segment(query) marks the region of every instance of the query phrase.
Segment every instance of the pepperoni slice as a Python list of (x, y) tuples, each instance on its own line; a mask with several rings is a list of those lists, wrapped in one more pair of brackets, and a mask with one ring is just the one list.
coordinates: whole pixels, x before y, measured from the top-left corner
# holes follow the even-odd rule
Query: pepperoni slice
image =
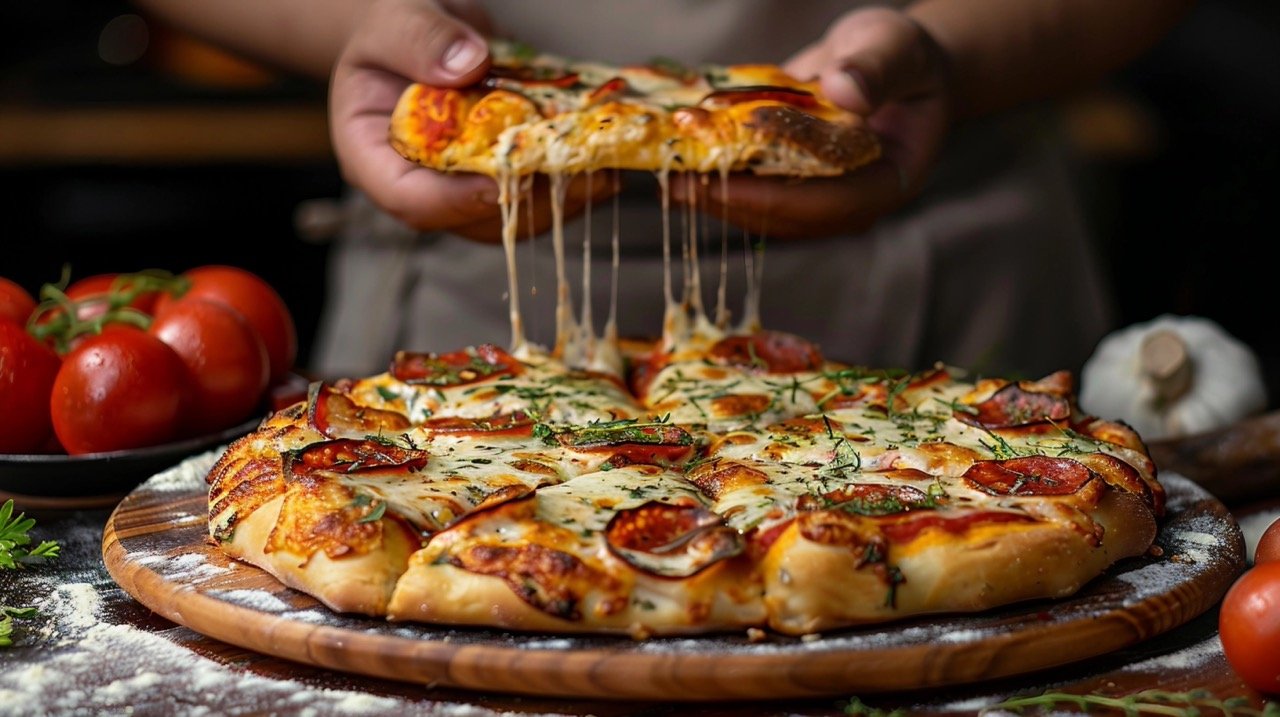
[(965, 410), (955, 410), (954, 417), (967, 424), (990, 429), (1023, 426), (1041, 422), (1066, 420), (1071, 414), (1070, 402), (1063, 396), (1049, 393), (1026, 390), (1016, 383), (1012, 383), (997, 391), (988, 399)]
[(970, 486), (992, 495), (1007, 496), (1058, 496), (1074, 494), (1097, 475), (1083, 464), (1073, 459), (1047, 456), (1030, 456), (998, 461), (977, 461), (962, 476)]
[(556, 432), (545, 426), (536, 427), (534, 433), (549, 442), (553, 441), (567, 448), (582, 452), (611, 454), (609, 461), (614, 468), (632, 464), (670, 465), (686, 459), (692, 455), (695, 449), (693, 436), (679, 426), (659, 423), (643, 423), (629, 419), (578, 427)]
[(525, 87), (553, 87), (563, 89), (571, 88), (579, 83), (579, 74), (562, 68), (535, 66), (522, 66), (518, 67), (495, 65), (490, 67), (488, 76), (481, 81), (483, 87), (497, 89), (510, 89), (514, 81), (514, 88)]
[(606, 542), (613, 553), (636, 568), (659, 577), (688, 577), (704, 570), (715, 563), (741, 553), (744, 546), (738, 533), (724, 524), (719, 516), (697, 505), (675, 505), (651, 501), (637, 508), (620, 511), (610, 520), (605, 532)]
[(715, 90), (704, 97), (700, 104), (716, 106), (723, 106), (755, 101), (767, 101), (785, 104), (800, 108), (810, 108), (819, 105), (816, 97), (810, 92), (800, 89), (782, 86), (766, 85), (753, 85)]
[(319, 382), (313, 382), (309, 388), (307, 414), (310, 425), (319, 432), (329, 438), (363, 438), (368, 435), (397, 434), (409, 428), (411, 424), (407, 418), (397, 412), (360, 406), (340, 391)]
[(603, 83), (589, 94), (586, 100), (586, 106), (591, 106), (621, 97), (629, 93), (631, 89), (630, 85), (623, 77), (614, 77)]
[(432, 431), (462, 436), (530, 436), (537, 420), (522, 410), (508, 413), (498, 413), (482, 418), (448, 417), (436, 417), (425, 420), (421, 425)]
[(522, 364), (503, 349), (491, 344), (484, 345), (444, 354), (408, 352), (402, 351), (396, 353), (389, 370), (395, 379), (408, 383), (445, 387), (464, 385), (499, 376), (519, 374)]
[(798, 336), (778, 331), (762, 331), (749, 335), (730, 336), (717, 342), (710, 350), (710, 358), (719, 364), (746, 368), (757, 372), (782, 373), (815, 370), (823, 365), (823, 357), (816, 345)]
[(310, 477), (322, 471), (338, 472), (351, 474), (391, 468), (401, 471), (417, 471), (425, 467), (431, 456), (427, 451), (402, 447), (371, 440), (339, 439), (312, 444), (301, 449), (285, 454), (285, 473), (297, 478)]

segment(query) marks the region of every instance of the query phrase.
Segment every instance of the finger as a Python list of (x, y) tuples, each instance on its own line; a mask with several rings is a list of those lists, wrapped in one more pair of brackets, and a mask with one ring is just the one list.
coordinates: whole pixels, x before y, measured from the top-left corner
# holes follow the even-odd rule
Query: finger
[(826, 43), (819, 41), (809, 45), (794, 55), (783, 65), (783, 69), (792, 76), (800, 80), (805, 81), (816, 79), (821, 71), (829, 62), (829, 52)]
[(751, 231), (785, 239), (818, 237), (860, 233), (870, 227), (878, 217), (901, 206), (909, 196), (904, 190), (898, 170), (889, 161), (881, 160), (850, 175), (836, 178), (811, 178), (798, 181), (748, 175), (732, 176), (724, 186), (712, 181), (699, 199), (700, 208), (713, 217), (726, 216), (731, 223)]
[(479, 32), (445, 10), (433, 0), (399, 0), (373, 4), (367, 18), (355, 32), (345, 54), (347, 63), (363, 67), (374, 67), (397, 74), (409, 80), (439, 86), (462, 86), (478, 80), (488, 65), (488, 46)]
[(938, 81), (938, 58), (931, 40), (921, 27), (901, 13), (885, 9), (870, 9), (849, 14), (832, 28), (826, 42), (839, 49), (833, 52), (830, 64), (819, 73), (823, 90), (836, 103), (860, 114), (869, 115), (887, 101), (913, 96), (936, 85)]

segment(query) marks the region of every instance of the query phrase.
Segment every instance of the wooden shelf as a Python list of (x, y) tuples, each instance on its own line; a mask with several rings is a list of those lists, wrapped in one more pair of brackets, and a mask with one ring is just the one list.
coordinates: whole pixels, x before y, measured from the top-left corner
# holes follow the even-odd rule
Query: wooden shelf
[(217, 105), (73, 107), (0, 106), (0, 165), (33, 165), (87, 163), (159, 164), (205, 162), (282, 162), (328, 160), (332, 158), (326, 111), (322, 103), (221, 106)]

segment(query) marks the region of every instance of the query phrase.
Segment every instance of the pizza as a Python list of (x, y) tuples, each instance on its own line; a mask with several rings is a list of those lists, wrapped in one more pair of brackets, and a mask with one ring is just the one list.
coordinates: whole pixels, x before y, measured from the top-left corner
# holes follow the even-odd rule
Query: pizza
[[(209, 538), (229, 555), (252, 564), (337, 611), (395, 620), (560, 633), (616, 633), (638, 637), (747, 630), (802, 635), (929, 614), (983, 611), (1021, 601), (1069, 596), (1119, 561), (1151, 549), (1165, 495), (1142, 439), (1125, 424), (1081, 412), (1067, 371), (1032, 380), (974, 376), (944, 363), (916, 372), (866, 367), (831, 359), (811, 340), (759, 324), (761, 244), (745, 242), (746, 288), (740, 317), (726, 308), (727, 228), (720, 231), (720, 282), (714, 312), (703, 305), (700, 222), (688, 219), (678, 255), (665, 220), (661, 329), (652, 340), (619, 337), (614, 301), (599, 333), (587, 301), (577, 313), (564, 264), (563, 210), (553, 212), (557, 302), (554, 345), (537, 346), (522, 331), (515, 241), (520, 202), (532, 174), (549, 174), (554, 210), (567, 176), (604, 168), (695, 172), (830, 175), (874, 160), (879, 146), (861, 119), (833, 106), (816, 88), (763, 64), (689, 71), (666, 62), (626, 68), (570, 61), (495, 43), (493, 70), (479, 86), (460, 90), (410, 86), (391, 121), (391, 141), (403, 155), (436, 170), (482, 172), (499, 179), (512, 333), (508, 347), (485, 343), (446, 352), (400, 351), (380, 374), (312, 383), (307, 398), (268, 417), (258, 429), (230, 445), (209, 473)], [(619, 231), (614, 230), (612, 282), (619, 282)], [(591, 297), (588, 270), (578, 297)]]
[(483, 173), (495, 177), (541, 174), (575, 174), (607, 169), (713, 172), (748, 170), (758, 174), (804, 176), (835, 175), (863, 166), (879, 157), (879, 142), (861, 117), (830, 102), (814, 81), (799, 81), (775, 65), (757, 64), (689, 68), (668, 59), (627, 66), (573, 60), (536, 51), (520, 43), (496, 40), (490, 44), (492, 64), (485, 78), (475, 86), (458, 89), (412, 84), (400, 95), (390, 126), (390, 143), (407, 159), (435, 170)]
[(254, 564), (333, 609), (396, 620), (552, 632), (619, 633), (637, 637), (760, 629), (800, 635), (927, 614), (981, 611), (1020, 601), (1069, 596), (1120, 559), (1145, 553), (1154, 539), (1165, 496), (1140, 436), (1123, 424), (1083, 414), (1075, 403), (1071, 374), (1060, 372), (1034, 381), (968, 377), (958, 368), (941, 365), (913, 374), (831, 361), (804, 338), (777, 331), (725, 332), (703, 327), (669, 347), (658, 341), (621, 341), (622, 374), (576, 368), (531, 345), (514, 354), (491, 344), (444, 354), (398, 352), (383, 374), (312, 385), (307, 400), (272, 415), (256, 431), (232, 444), (209, 474), (209, 536), (227, 554)]

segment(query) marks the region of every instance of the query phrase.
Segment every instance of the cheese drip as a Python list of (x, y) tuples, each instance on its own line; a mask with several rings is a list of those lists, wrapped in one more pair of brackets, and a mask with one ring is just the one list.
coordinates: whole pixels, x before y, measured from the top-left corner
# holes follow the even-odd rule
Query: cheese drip
[[(720, 253), (714, 317), (708, 315), (703, 295), (700, 242), (711, 233), (698, 207), (707, 205), (708, 176), (686, 172), (682, 177), (689, 195), (681, 216), (681, 290), (677, 299), (673, 274), (670, 188), (670, 159), (655, 175), (659, 185), (662, 211), (663, 311), (661, 350), (671, 352), (682, 346), (713, 342), (729, 333), (748, 333), (760, 330), (759, 303), (763, 264), (763, 237), (754, 245), (744, 229), (744, 270), (746, 281), (742, 320), (732, 328), (727, 303), (729, 226), (727, 207), (721, 212)], [(581, 313), (575, 317), (572, 291), (566, 265), (564, 224), (568, 185), (575, 177), (561, 173), (549, 173), (553, 252), (556, 276), (555, 343), (549, 354), (568, 366), (622, 375), (623, 362), (618, 344), (617, 314), (620, 267), (620, 202), (615, 193), (612, 206), (610, 293), (608, 317), (600, 335), (596, 332), (592, 299), (592, 172), (585, 175), (587, 198), (582, 242)], [(527, 359), (547, 351), (528, 344), (519, 306), (519, 284), (515, 250), (521, 195), (532, 190), (532, 178), (510, 169), (497, 176), (502, 224), (502, 239), (508, 269), (508, 293), (512, 327), (511, 354)], [(719, 162), (718, 172), (722, 197), (728, 195), (729, 162)], [(533, 214), (530, 200), (528, 221), (532, 235)]]

